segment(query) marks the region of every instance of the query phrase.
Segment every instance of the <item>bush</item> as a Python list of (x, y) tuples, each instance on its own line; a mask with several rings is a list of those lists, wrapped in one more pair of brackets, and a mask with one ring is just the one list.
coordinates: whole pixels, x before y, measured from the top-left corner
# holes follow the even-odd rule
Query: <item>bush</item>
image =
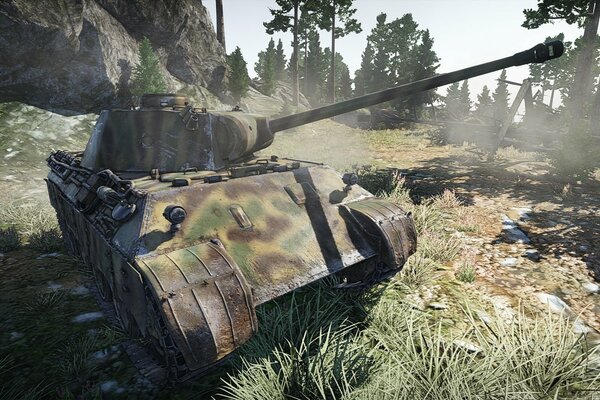
[(34, 249), (46, 253), (50, 253), (58, 251), (63, 248), (63, 242), (62, 235), (59, 229), (55, 228), (50, 229), (32, 233), (29, 237), (29, 246)]
[(574, 129), (572, 133), (563, 138), (560, 149), (555, 152), (551, 156), (550, 161), (555, 169), (557, 174), (563, 176), (571, 178), (589, 178), (592, 174), (600, 165), (600, 158), (598, 155), (600, 151), (600, 142), (596, 139), (586, 133), (585, 129)]
[(11, 227), (4, 229), (0, 229), (0, 252), (7, 252), (12, 251), (18, 249), (21, 245), (21, 236), (15, 227), (11, 225)]

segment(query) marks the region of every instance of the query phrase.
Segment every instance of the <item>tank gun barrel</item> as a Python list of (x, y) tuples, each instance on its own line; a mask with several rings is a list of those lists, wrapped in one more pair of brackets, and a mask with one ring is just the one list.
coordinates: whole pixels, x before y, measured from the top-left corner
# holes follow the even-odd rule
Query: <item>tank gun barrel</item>
[(417, 81), (376, 92), (352, 99), (317, 108), (311, 110), (274, 119), (268, 122), (270, 131), (273, 133), (330, 117), (388, 101), (401, 97), (447, 85), (457, 81), (467, 79), (513, 66), (518, 66), (530, 63), (541, 63), (561, 56), (564, 49), (563, 43), (559, 40), (546, 43), (539, 44), (530, 49), (515, 54), (511, 56), (455, 71), (438, 75)]

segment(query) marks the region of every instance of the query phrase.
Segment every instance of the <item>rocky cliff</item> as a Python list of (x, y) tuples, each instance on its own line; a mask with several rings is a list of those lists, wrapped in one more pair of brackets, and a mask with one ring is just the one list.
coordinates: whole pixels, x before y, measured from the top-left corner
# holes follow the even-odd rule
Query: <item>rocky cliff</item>
[(152, 0), (2, 0), (0, 6), (0, 102), (17, 101), (48, 109), (57, 110), (65, 114), (72, 113), (96, 112), (104, 108), (126, 106), (129, 99), (128, 83), (137, 60), (138, 43), (145, 36), (149, 38), (159, 57), (169, 90), (184, 92), (198, 103), (213, 107), (215, 93), (221, 92), (226, 69), (225, 52), (218, 42), (208, 12), (199, 0), (156, 1)]

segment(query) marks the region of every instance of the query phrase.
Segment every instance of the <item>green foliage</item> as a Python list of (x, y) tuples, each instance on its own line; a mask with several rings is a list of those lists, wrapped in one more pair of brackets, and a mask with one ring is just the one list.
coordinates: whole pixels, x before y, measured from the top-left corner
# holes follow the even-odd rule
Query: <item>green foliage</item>
[(285, 65), (286, 67), (286, 58), (284, 53), (283, 46), (281, 39), (279, 39), (278, 44), (275, 51), (274, 60), (274, 64), (275, 76), (277, 80), (285, 80), (286, 76)]
[(237, 47), (227, 58), (229, 68), (228, 73), (228, 88), (231, 92), (236, 102), (239, 102), (243, 96), (247, 93), (250, 81), (247, 69), (247, 65), (239, 47)]
[(320, 44), (320, 40), (318, 32), (314, 31), (309, 34), (308, 39), (307, 51), (305, 59), (303, 60), (304, 66), (303, 70), (305, 71), (304, 82), (305, 94), (311, 103), (319, 104), (326, 96), (326, 88), (324, 84), (327, 74), (327, 67), (328, 63)]
[(590, 0), (538, 0), (538, 10), (530, 9), (524, 9), (525, 20), (522, 26), (528, 29), (534, 29), (539, 27), (544, 24), (552, 22), (557, 19), (562, 19), (569, 24), (577, 23), (580, 26), (582, 26), (588, 13)]
[[(357, 95), (378, 91), (390, 87), (433, 76), (439, 66), (439, 59), (433, 48), (433, 40), (429, 31), (419, 29), (411, 14), (407, 14), (390, 22), (387, 22), (387, 15), (383, 13), (377, 16), (377, 22), (367, 39), (367, 46), (364, 50), (360, 69), (355, 72), (355, 90)], [(423, 113), (423, 105), (433, 102), (435, 95), (435, 91), (430, 91), (391, 102), (400, 114), (420, 117)]]
[(467, 283), (471, 283), (475, 281), (476, 277), (475, 266), (470, 262), (466, 261), (461, 264), (456, 274), (456, 278), (460, 281)]
[(144, 39), (140, 42), (138, 52), (138, 63), (133, 70), (133, 77), (131, 83), (131, 93), (135, 96), (141, 96), (146, 93), (160, 93), (165, 91), (166, 87), (162, 73), (160, 70), (159, 61), (155, 54), (149, 39), (145, 36)]
[(21, 245), (22, 240), (20, 235), (17, 229), (13, 226), (8, 226), (10, 227), (4, 229), (0, 229), (0, 252), (2, 253), (12, 251), (18, 249)]
[(50, 253), (60, 251), (63, 247), (63, 240), (61, 232), (58, 228), (54, 227), (49, 229), (41, 229), (40, 231), (32, 233), (29, 237), (28, 241), (30, 247), (41, 252), (46, 253)]
[(346, 64), (341, 65), (341, 70), (339, 79), (336, 79), (337, 84), (336, 87), (336, 97), (340, 100), (344, 100), (352, 98), (352, 78), (351, 80), (349, 69)]
[[(509, 100), (508, 85), (506, 82), (498, 81), (498, 84), (492, 96), (493, 100), (493, 111), (494, 119), (498, 121), (503, 121), (506, 116), (508, 112), (509, 106)], [(500, 80), (506, 80), (507, 76), (505, 68), (503, 69), (499, 77)]]
[(475, 108), (475, 115), (481, 118), (488, 118), (492, 117), (493, 110), (492, 109), (493, 101), (490, 95), (490, 91), (486, 85), (484, 85), (481, 93), (477, 97), (477, 102)]
[(590, 135), (585, 127), (581, 126), (578, 128), (574, 129), (567, 135), (562, 138), (560, 148), (551, 155), (550, 161), (558, 174), (565, 177), (572, 178), (588, 178), (596, 169), (600, 167), (600, 158), (598, 155), (600, 152), (600, 142), (597, 137)]
[(470, 93), (468, 85), (468, 80), (464, 80), (461, 87), (457, 81), (448, 87), (447, 94), (445, 100), (445, 112), (449, 119), (458, 120), (463, 120), (469, 116), (471, 106)]
[(255, 65), (255, 70), (261, 82), (261, 89), (263, 93), (268, 96), (273, 94), (277, 83), (276, 64), (278, 62), (276, 59), (277, 55), (276, 53), (274, 40), (271, 38), (265, 51), (258, 52), (258, 60)]

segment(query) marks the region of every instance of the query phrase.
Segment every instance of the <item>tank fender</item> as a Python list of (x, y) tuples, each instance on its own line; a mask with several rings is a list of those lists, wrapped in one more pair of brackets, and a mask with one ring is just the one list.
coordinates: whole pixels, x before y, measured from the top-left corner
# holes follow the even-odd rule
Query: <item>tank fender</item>
[(367, 236), (380, 254), (380, 260), (385, 266), (381, 273), (385, 273), (400, 270), (410, 255), (416, 251), (417, 239), (413, 220), (411, 215), (395, 204), (381, 199), (371, 198), (350, 203), (340, 206), (347, 218), (353, 221)]
[(192, 370), (202, 369), (222, 359), (248, 340), (257, 330), (257, 322), (251, 289), (238, 266), (218, 240), (208, 242), (162, 254), (151, 253), (137, 258), (137, 264), (155, 297), (172, 336), (188, 367)]

